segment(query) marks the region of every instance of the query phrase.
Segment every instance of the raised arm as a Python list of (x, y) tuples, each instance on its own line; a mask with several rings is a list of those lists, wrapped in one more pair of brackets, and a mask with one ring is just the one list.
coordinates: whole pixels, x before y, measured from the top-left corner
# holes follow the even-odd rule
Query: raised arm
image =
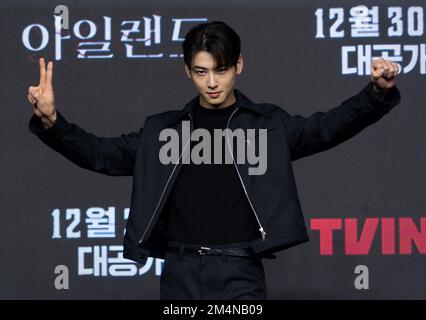
[(29, 122), (29, 128), (31, 132), (35, 134), (47, 145), (80, 167), (103, 174), (115, 176), (129, 176), (133, 175), (134, 164), (140, 137), (142, 132), (142, 128), (137, 132), (132, 132), (128, 134), (123, 134), (118, 137), (98, 137), (95, 135), (87, 132), (76, 124), (69, 123), (61, 113), (56, 110), (54, 98), (54, 94), (52, 82), (53, 72), (53, 62), (49, 62), (46, 70), (44, 58), (41, 58), (39, 62), (40, 66), (40, 81), (37, 87), (33, 86), (29, 87), (28, 98), (33, 107), (33, 115)]
[(398, 66), (394, 63), (379, 58), (372, 63), (371, 74), (371, 82), (361, 91), (356, 95), (344, 101), (338, 106), (326, 112), (316, 112), (307, 117), (296, 115), (290, 115), (282, 109), (282, 115), (287, 131), (290, 149), (291, 157), (293, 161), (331, 148), (349, 139), (361, 131), (368, 126), (376, 122), (380, 119), (399, 103), (401, 98), (399, 90), (395, 86), (396, 77), (398, 73)]

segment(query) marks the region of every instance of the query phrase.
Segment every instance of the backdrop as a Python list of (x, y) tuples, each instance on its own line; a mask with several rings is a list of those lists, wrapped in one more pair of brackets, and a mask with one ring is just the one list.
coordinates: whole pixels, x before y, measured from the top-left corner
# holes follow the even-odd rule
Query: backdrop
[(184, 35), (191, 27), (205, 21), (224, 20), (240, 34), (245, 65), (243, 73), (237, 80), (236, 87), (255, 101), (275, 103), (290, 113), (307, 116), (316, 111), (326, 111), (358, 92), (369, 82), (370, 59), (382, 56), (400, 64), (402, 71), (397, 82), (402, 95), (402, 103), (380, 120), (340, 146), (293, 163), (301, 202), (311, 241), (279, 253), (276, 260), (265, 260), (270, 299), (310, 298), (365, 299), (426, 298), (426, 243), (425, 186), (426, 179), (425, 82), (426, 70), (425, 1), (364, 1), (362, 8), (355, 1), (280, 1), (276, 0), (248, 1), (150, 1), (5, 1), (0, 2), (1, 63), (0, 84), (1, 95), (0, 220), (0, 298), (7, 299), (158, 299), (162, 260), (150, 259), (144, 266), (122, 258), (122, 243), (130, 199), (131, 178), (104, 176), (79, 168), (41, 143), (27, 128), (33, 110), (27, 100), (28, 85), (39, 85), (38, 57), (54, 61), (54, 85), (57, 109), (70, 121), (99, 136), (115, 136), (140, 129), (146, 116), (172, 109), (179, 109), (197, 93), (185, 75), (181, 47)]

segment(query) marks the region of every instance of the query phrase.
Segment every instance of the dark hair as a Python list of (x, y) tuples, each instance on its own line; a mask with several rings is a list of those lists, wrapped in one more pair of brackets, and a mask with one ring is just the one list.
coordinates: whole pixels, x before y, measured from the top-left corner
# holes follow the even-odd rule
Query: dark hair
[(224, 67), (228, 68), (232, 66), (236, 66), (241, 50), (241, 43), (239, 35), (229, 26), (225, 23), (221, 21), (211, 21), (213, 22), (203, 23), (194, 27), (186, 34), (185, 39), (182, 44), (185, 64), (190, 68), (191, 68), (194, 56), (200, 51), (206, 51), (212, 55), (216, 64), (216, 68)]

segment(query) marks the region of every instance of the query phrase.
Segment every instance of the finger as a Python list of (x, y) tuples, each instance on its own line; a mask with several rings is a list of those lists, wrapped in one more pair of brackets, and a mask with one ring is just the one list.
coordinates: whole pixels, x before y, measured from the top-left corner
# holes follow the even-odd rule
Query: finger
[(380, 69), (381, 63), (379, 59), (374, 59), (372, 64), (372, 68), (375, 70), (377, 70), (379, 67)]
[(36, 88), (29, 94), (31, 94), (33, 98), (36, 102), (39, 101), (40, 97), (40, 93), (38, 88)]
[(390, 77), (393, 78), (396, 76), (396, 71), (397, 69), (395, 64), (393, 63), (391, 63), (391, 72)]
[(34, 97), (37, 95), (38, 91), (38, 87), (30, 87), (29, 89), (29, 93)]
[(374, 70), (372, 73), (372, 77), (374, 81), (375, 81), (379, 80), (382, 76), (384, 72), (384, 69), (380, 68), (381, 69)]
[(30, 86), (28, 91), (30, 95), (34, 98), (35, 98), (38, 92), (38, 87), (36, 87)]
[(40, 58), (39, 60), (40, 72), (40, 78), (39, 85), (44, 85), (45, 83), (46, 73), (45, 62), (44, 58)]
[(32, 106), (33, 112), (34, 114), (39, 117), (42, 117), (42, 114), (40, 110), (34, 105)]
[(397, 76), (399, 72), (399, 65), (396, 63), (392, 63), (393, 67), (393, 72), (394, 70), (393, 75), (393, 77)]
[(52, 87), (53, 70), (53, 63), (54, 62), (50, 61), (47, 66), (46, 82), (47, 86)]
[(399, 65), (399, 64), (395, 63), (395, 76), (399, 74), (399, 68), (400, 70)]
[(394, 63), (390, 61), (388, 61), (389, 66), (389, 70), (388, 79), (393, 79), (396, 75), (396, 67), (395, 63)]
[(371, 75), (374, 81), (378, 80), (382, 76), (384, 72), (384, 67), (383, 69), (382, 65), (380, 61), (376, 61), (378, 62), (373, 66), (371, 71)]
[(28, 94), (28, 98), (31, 104), (32, 103), (33, 105), (37, 104), (37, 102), (35, 98), (30, 94)]
[(384, 70), (383, 75), (384, 78), (389, 78), (390, 76), (390, 74), (391, 70), (389, 61), (384, 60), (383, 62), (383, 66)]
[(375, 70), (384, 69), (385, 64), (384, 59), (380, 57), (375, 60), (374, 67)]

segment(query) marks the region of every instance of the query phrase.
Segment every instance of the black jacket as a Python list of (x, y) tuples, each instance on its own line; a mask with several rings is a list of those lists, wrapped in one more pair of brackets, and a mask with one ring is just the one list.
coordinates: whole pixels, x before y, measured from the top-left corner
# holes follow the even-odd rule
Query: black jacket
[[(383, 99), (378, 99), (372, 89), (371, 82), (362, 91), (327, 112), (316, 112), (309, 116), (291, 115), (278, 106), (267, 103), (256, 104), (238, 90), (234, 91), (237, 101), (237, 108), (228, 122), (230, 129), (267, 129), (267, 169), (264, 175), (248, 175), (249, 164), (234, 164), (250, 204), (259, 221), (259, 239), (251, 242), (254, 251), (260, 255), (273, 257), (272, 253), (309, 240), (297, 192), (292, 165), (292, 161), (329, 149), (349, 139), (368, 126), (379, 120), (400, 102), (400, 93), (394, 86)], [(181, 167), (181, 163), (165, 165), (159, 161), (159, 151), (164, 142), (159, 142), (159, 132), (165, 128), (174, 128), (181, 132), (182, 120), (191, 120), (191, 111), (198, 101), (198, 96), (187, 103), (182, 110), (164, 112), (147, 117), (143, 126), (139, 131), (114, 137), (98, 137), (67, 121), (59, 111), (54, 127), (44, 129), (39, 119), (33, 114), (28, 127), (46, 144), (80, 167), (103, 174), (114, 176), (133, 176), (133, 184), (130, 211), (124, 239), (124, 257), (144, 264), (148, 256), (163, 258), (163, 244), (156, 240), (151, 232), (156, 223), (166, 201), (168, 195)]]

